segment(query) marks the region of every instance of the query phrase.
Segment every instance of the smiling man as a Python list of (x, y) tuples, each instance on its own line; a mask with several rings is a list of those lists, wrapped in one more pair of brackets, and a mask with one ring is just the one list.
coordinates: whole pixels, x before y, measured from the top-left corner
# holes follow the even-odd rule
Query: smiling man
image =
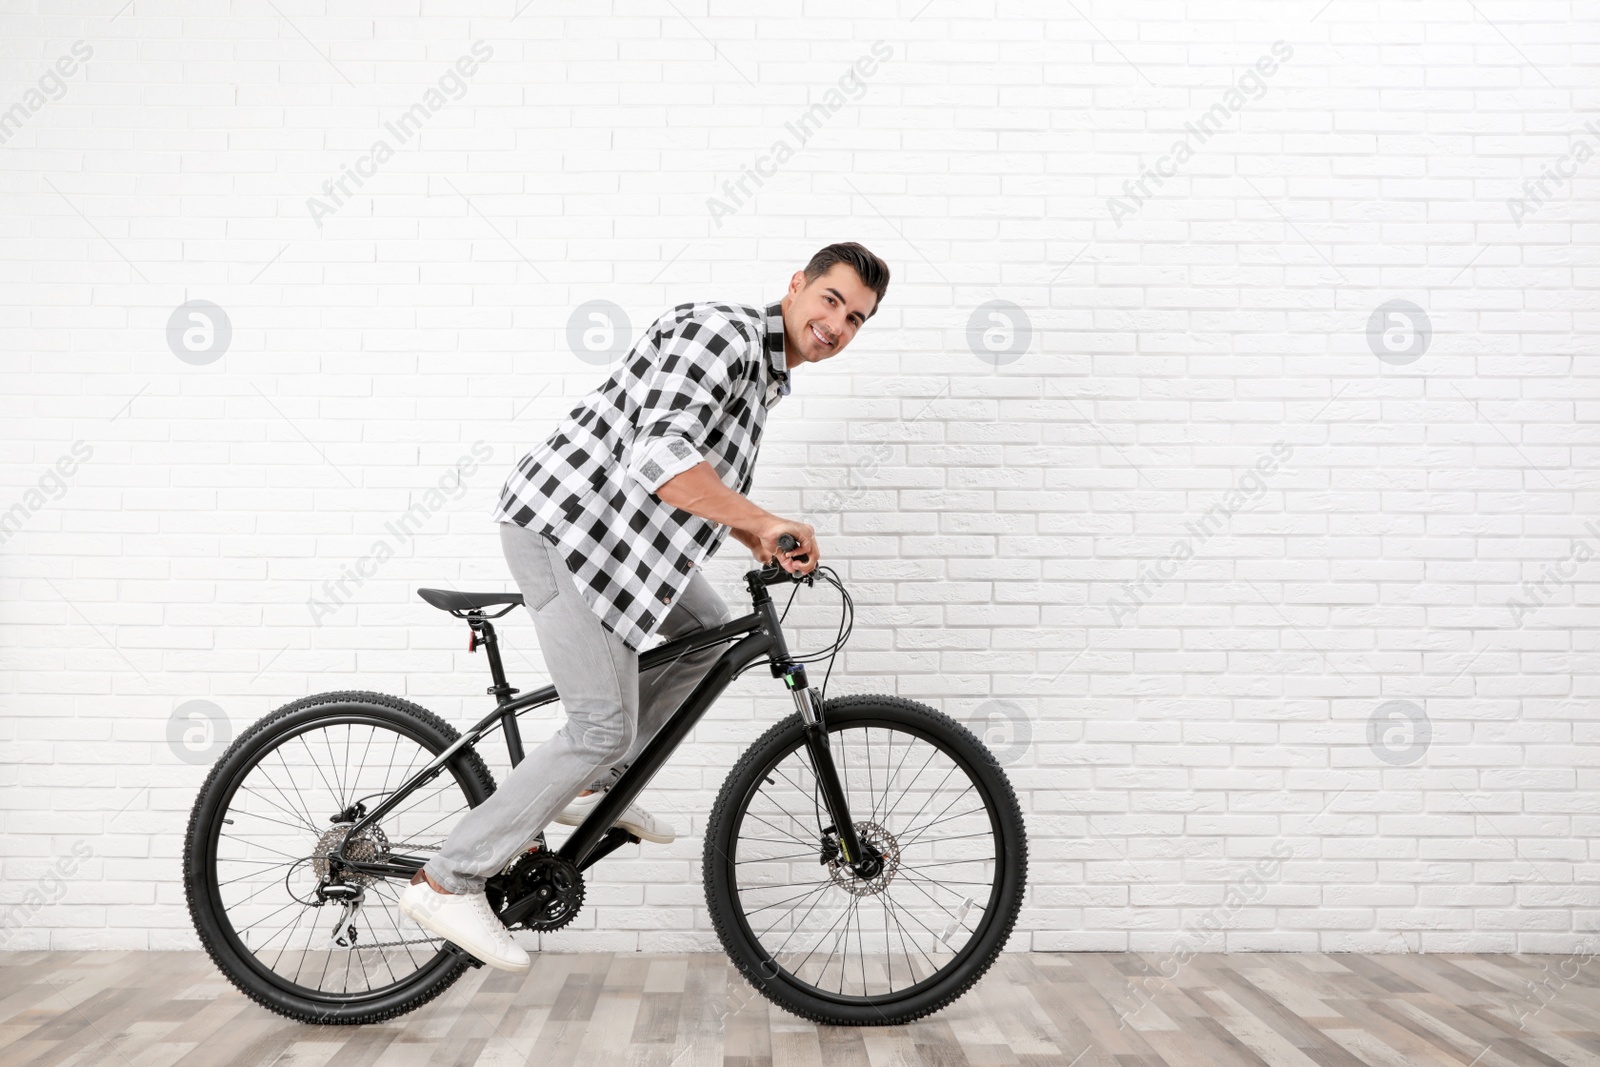
[[(784, 296), (763, 308), (716, 302), (681, 304), (656, 320), (603, 384), (584, 398), (541, 445), (523, 457), (506, 482), (495, 510), (505, 557), (533, 619), (547, 668), (568, 717), (560, 730), (526, 757), (486, 801), (463, 815), (438, 852), (401, 896), (400, 910), (420, 925), (496, 968), (523, 972), (531, 962), (487, 904), (484, 882), (527, 849), (551, 820), (577, 826), (723, 651), (714, 645), (639, 676), (639, 654), (652, 636), (672, 637), (732, 620), (727, 606), (698, 570), (731, 532), (763, 565), (775, 559), (790, 573), (810, 573), (822, 559), (812, 526), (765, 511), (748, 497), (767, 412), (791, 391), (793, 369), (840, 354), (879, 307), (890, 277), (884, 262), (854, 242), (826, 246), (790, 278)], [(662, 844), (675, 840), (675, 830), (634, 803), (615, 823), (642, 839)], [(786, 532), (800, 543), (787, 554), (776, 543)]]

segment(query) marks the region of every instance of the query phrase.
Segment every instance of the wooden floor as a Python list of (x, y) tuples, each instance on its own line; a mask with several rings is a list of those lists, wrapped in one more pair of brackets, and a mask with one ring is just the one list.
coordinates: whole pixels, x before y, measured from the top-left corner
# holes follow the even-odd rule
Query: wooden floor
[(1584, 956), (1281, 954), (1198, 955), (1179, 967), (1171, 957), (1092, 953), (1009, 954), (972, 992), (943, 1012), (907, 1027), (817, 1028), (766, 1004), (716, 955), (541, 954), (527, 976), (473, 970), (437, 1001), (397, 1021), (364, 1027), (305, 1026), (279, 1018), (243, 998), (197, 953), (0, 953), (0, 1064), (117, 1067), (449, 1065), (736, 1065), (999, 1064), (1141, 1067), (1223, 1067), (1236, 1064), (1488, 1067), (1600, 1063), (1600, 965)]

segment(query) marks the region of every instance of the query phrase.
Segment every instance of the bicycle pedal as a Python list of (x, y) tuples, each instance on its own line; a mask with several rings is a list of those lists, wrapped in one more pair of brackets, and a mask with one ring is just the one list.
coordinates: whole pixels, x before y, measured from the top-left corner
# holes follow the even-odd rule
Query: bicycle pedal
[(484, 966), (483, 962), (463, 949), (451, 942), (446, 942), (446, 951), (456, 954), (463, 958), (471, 967), (480, 968)]

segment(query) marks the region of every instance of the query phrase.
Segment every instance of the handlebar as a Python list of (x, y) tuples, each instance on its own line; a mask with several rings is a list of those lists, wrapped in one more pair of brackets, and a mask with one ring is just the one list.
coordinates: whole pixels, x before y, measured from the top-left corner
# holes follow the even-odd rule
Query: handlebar
[[(814, 580), (814, 574), (791, 574), (775, 561), (762, 566), (758, 573), (762, 583), (766, 585), (778, 584), (785, 581), (808, 582)], [(779, 534), (778, 543), (780, 550), (787, 552), (794, 550), (799, 544), (798, 540), (789, 533)], [(809, 559), (809, 555), (795, 557), (798, 562), (804, 563)]]
[[(788, 533), (779, 534), (778, 545), (781, 551), (789, 552), (798, 547), (799, 543), (797, 539), (792, 535)], [(795, 556), (796, 562), (805, 563), (809, 558), (809, 556)]]

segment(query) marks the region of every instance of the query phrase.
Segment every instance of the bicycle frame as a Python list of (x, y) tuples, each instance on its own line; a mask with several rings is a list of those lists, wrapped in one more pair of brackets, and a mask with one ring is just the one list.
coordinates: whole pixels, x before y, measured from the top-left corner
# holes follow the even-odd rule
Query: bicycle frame
[[(821, 791), (845, 861), (856, 867), (864, 858), (829, 749), (819, 696), (808, 684), (804, 665), (791, 659), (767, 585), (793, 580), (771, 568), (746, 572), (754, 611), (718, 627), (694, 631), (641, 653), (639, 667), (641, 673), (698, 650), (736, 640), (727, 648), (556, 854), (583, 870), (635, 837), (613, 825), (742, 669), (764, 656), (770, 660), (773, 677), (784, 677), (806, 726), (807, 745)], [(488, 652), (497, 707), (374, 808), (358, 817), (343, 841), (355, 840), (367, 828), (403, 802), (406, 797), (444, 771), (456, 753), (502, 727), (513, 767), (520, 763), (523, 753), (517, 718), (523, 713), (559, 699), (553, 684), (516, 698), (505, 677), (493, 626), (480, 610), (463, 615)], [(330, 855), (334, 868), (387, 877), (411, 877), (424, 863), (415, 857), (394, 856), (387, 862), (354, 860), (345, 856), (343, 843)]]

